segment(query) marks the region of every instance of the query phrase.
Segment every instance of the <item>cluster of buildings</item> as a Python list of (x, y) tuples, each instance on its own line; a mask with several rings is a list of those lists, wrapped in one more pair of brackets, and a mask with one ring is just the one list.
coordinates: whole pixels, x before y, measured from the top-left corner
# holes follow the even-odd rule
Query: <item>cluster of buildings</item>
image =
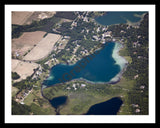
[(31, 89), (23, 91), (22, 91), (16, 95), (16, 102), (18, 102), (22, 104), (24, 104), (24, 102), (23, 102), (26, 97), (33, 91), (33, 88), (31, 88)]
[(55, 65), (59, 63), (59, 61), (55, 58), (53, 58), (44, 63), (45, 64), (49, 66), (50, 67)]
[(137, 48), (135, 47), (142, 45), (137, 41), (135, 42), (133, 42), (133, 48)]
[(72, 89), (77, 90), (78, 88), (82, 88), (86, 87), (86, 84), (79, 83), (75, 83), (71, 86), (73, 87), (69, 87), (65, 88), (68, 90)]
[(82, 16), (78, 11), (77, 14), (78, 12), (78, 17), (73, 21), (71, 25), (71, 29), (73, 29), (73, 27), (77, 27), (77, 23), (79, 19), (81, 19), (86, 22), (89, 22), (89, 18), (87, 17), (88, 13), (89, 12), (83, 12)]
[(137, 104), (131, 104), (134, 109), (135, 107), (135, 112), (138, 113), (140, 112), (140, 106)]
[(37, 79), (43, 72), (41, 65), (39, 65), (38, 69), (35, 70), (37, 71), (35, 71), (33, 76), (32, 79)]
[(101, 38), (99, 35), (93, 35), (92, 38), (93, 36), (92, 41), (100, 41), (104, 44), (106, 41), (105, 37), (106, 39), (107, 37), (112, 38), (112, 31), (106, 31), (102, 34)]

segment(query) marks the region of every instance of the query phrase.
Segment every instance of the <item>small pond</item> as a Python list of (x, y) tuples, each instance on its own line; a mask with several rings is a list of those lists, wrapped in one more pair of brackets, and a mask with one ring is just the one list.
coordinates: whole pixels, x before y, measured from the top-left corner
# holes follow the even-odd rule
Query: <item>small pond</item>
[(113, 98), (104, 102), (97, 104), (94, 105), (90, 107), (89, 111), (84, 115), (117, 115), (117, 111), (118, 112), (120, 108), (123, 103), (123, 102), (120, 98), (116, 97), (114, 98)]
[(62, 96), (54, 98), (51, 100), (49, 100), (52, 106), (57, 109), (58, 107), (65, 104), (67, 100), (67, 96)]

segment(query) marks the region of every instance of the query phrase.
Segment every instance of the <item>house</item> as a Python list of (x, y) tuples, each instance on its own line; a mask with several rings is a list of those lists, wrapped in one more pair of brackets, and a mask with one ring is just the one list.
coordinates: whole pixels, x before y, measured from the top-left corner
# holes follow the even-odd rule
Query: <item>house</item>
[(98, 27), (96, 31), (97, 31), (97, 34), (100, 30), (100, 27)]
[(17, 52), (15, 52), (17, 58), (19, 55), (19, 53)]
[(65, 39), (70, 39), (70, 36), (64, 36)]
[(76, 88), (76, 84), (73, 84), (72, 87), (75, 88)]
[(142, 37), (140, 36), (139, 34), (137, 37), (138, 39)]
[(134, 76), (134, 79), (138, 78), (139, 75), (138, 74)]
[(20, 102), (20, 104), (24, 104), (24, 102)]
[(101, 35), (104, 37), (111, 37), (111, 35), (112, 31), (108, 31), (103, 34)]
[(144, 86), (140, 86), (140, 89), (144, 89), (146, 87)]
[(134, 55), (138, 53), (137, 52), (133, 52)]
[(85, 84), (81, 84), (81, 87), (85, 87), (87, 85)]
[(84, 16), (83, 21), (88, 22), (89, 22), (88, 18), (86, 16), (85, 18)]
[(105, 27), (103, 27), (102, 30), (103, 31), (107, 30), (107, 28)]
[(137, 104), (132, 104), (132, 106), (137, 108), (138, 107), (140, 106)]
[(98, 36), (94, 35), (93, 34), (93, 38), (97, 41), (99, 40)]
[(139, 59), (144, 58), (141, 56), (136, 57)]
[(65, 89), (69, 90), (72, 88), (68, 87)]
[(127, 33), (123, 30), (121, 30), (120, 33)]
[(138, 40), (137, 42), (133, 42), (133, 48), (136, 48), (138, 44)]
[(73, 26), (76, 27), (77, 26), (77, 22), (75, 22), (73, 21), (71, 25), (73, 28)]
[(114, 38), (111, 40), (114, 42), (117, 40)]
[(140, 109), (136, 109), (135, 112), (138, 113), (140, 112)]

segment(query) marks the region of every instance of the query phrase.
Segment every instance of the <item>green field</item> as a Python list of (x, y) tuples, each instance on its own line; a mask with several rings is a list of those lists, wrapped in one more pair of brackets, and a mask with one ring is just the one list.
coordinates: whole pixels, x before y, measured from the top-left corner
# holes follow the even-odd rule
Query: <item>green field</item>
[[(122, 97), (122, 101), (127, 95), (127, 93), (130, 88), (132, 88), (134, 81), (128, 81), (123, 78), (119, 83), (113, 85), (109, 84), (100, 84), (102, 85), (95, 84), (91, 84), (84, 82), (69, 82), (66, 84), (55, 86), (53, 86), (43, 89), (43, 94), (46, 98), (50, 100), (56, 97), (62, 96), (66, 96), (68, 97), (67, 102), (66, 104), (61, 106), (58, 108), (61, 115), (77, 115), (86, 113), (92, 105), (106, 101), (114, 97)], [(87, 86), (83, 87), (81, 86), (81, 84), (85, 84)], [(73, 86), (74, 83), (76, 86), (76, 90)]]

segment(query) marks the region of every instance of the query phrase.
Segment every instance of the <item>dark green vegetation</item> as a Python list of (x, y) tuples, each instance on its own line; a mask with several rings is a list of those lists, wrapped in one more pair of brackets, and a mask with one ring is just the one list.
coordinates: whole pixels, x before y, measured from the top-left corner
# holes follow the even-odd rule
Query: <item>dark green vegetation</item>
[[(75, 54), (76, 56), (81, 57), (81, 53), (80, 52), (84, 50), (90, 51), (93, 47), (98, 45), (99, 43), (99, 41), (93, 40), (93, 36), (98, 34), (101, 35), (101, 32), (97, 33), (95, 28), (97, 28), (101, 26), (99, 25), (95, 25), (94, 22), (85, 22), (81, 19), (77, 20), (79, 21), (74, 21), (78, 24), (76, 25), (78, 26), (71, 28), (71, 23), (66, 23), (68, 22), (62, 23), (61, 27), (57, 29), (63, 36), (70, 36), (70, 38), (65, 48), (66, 49), (61, 50), (56, 56), (58, 59), (64, 61), (65, 63), (68, 59), (70, 57), (74, 54), (72, 53), (77, 45), (81, 46), (77, 49), (77, 50)], [(63, 57), (61, 56), (65, 56), (65, 58)], [(66, 50), (69, 49), (71, 50)]]
[(21, 91), (23, 89), (31, 89), (33, 85), (36, 81), (35, 80), (31, 80), (31, 77), (27, 77), (26, 79), (19, 82), (14, 83), (13, 86), (17, 88)]
[(12, 115), (33, 115), (31, 114), (38, 115), (46, 115), (55, 114), (54, 109), (44, 108), (43, 107), (38, 105), (34, 103), (33, 102), (30, 106), (23, 104), (17, 103), (16, 101), (12, 100)]
[(69, 19), (73, 20), (78, 16), (73, 12), (56, 12), (56, 14), (54, 16), (56, 17)]
[(15, 115), (29, 115), (29, 114), (31, 111), (30, 107), (26, 105), (22, 105), (13, 100), (12, 101), (12, 114)]
[(39, 21), (34, 21), (29, 25), (14, 25), (13, 23), (12, 28), (12, 38), (17, 38), (24, 32), (40, 31), (44, 31), (48, 33), (53, 33), (53, 30), (52, 30), (55, 24), (59, 21), (60, 21), (60, 18), (53, 16), (54, 17), (44, 19)]
[(12, 79), (15, 80), (20, 78), (20, 77), (16, 72), (12, 72)]
[[(148, 65), (148, 15), (147, 13), (144, 17), (144, 18), (140, 24), (139, 28), (132, 27), (125, 24), (115, 25), (111, 25), (109, 28), (110, 31), (111, 29), (114, 38), (115, 37), (120, 37), (126, 40), (126, 44), (125, 42), (126, 47), (125, 51), (121, 54), (129, 56), (133, 59), (132, 60), (131, 64), (129, 64), (126, 71), (125, 71), (123, 76), (129, 80), (133, 80), (136, 82), (135, 83), (131, 91), (128, 92), (128, 98), (127, 100), (128, 104), (138, 104), (140, 107), (140, 112), (136, 114), (148, 114), (148, 68), (149, 70)], [(135, 114), (135, 112), (135, 110), (132, 106), (132, 114)], [(122, 29), (125, 32), (121, 32)]]

